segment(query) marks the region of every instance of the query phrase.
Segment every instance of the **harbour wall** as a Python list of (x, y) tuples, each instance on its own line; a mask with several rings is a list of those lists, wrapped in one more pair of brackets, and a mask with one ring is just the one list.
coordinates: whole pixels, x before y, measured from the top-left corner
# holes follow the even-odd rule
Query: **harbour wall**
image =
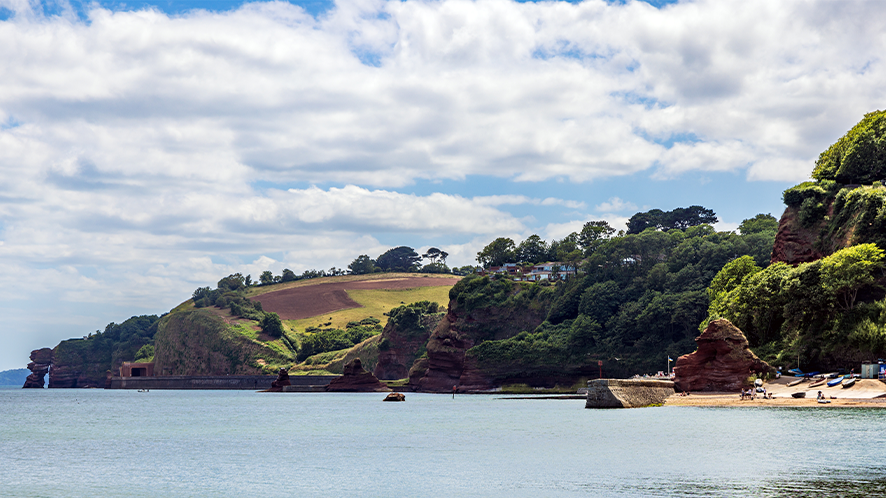
[[(207, 390), (219, 389), (236, 390), (261, 390), (270, 388), (277, 376), (226, 375), (228, 376), (165, 376), (143, 377), (123, 377), (115, 376), (110, 379), (109, 389), (136, 389)], [(289, 391), (313, 391), (320, 390), (338, 376), (289, 376), (292, 387)]]
[(609, 379), (597, 379), (588, 381), (586, 408), (634, 408), (660, 404), (668, 397), (674, 393), (674, 382), (661, 380)]

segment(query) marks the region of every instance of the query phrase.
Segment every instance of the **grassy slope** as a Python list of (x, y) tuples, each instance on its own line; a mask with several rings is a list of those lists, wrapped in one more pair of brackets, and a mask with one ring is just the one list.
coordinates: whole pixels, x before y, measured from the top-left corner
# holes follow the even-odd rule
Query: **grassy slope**
[[(448, 304), (450, 286), (440, 286), (393, 290), (348, 290), (349, 297), (364, 307), (344, 310), (306, 319), (284, 321), (284, 327), (291, 341), (297, 344), (297, 332), (312, 326), (324, 326), (344, 329), (347, 323), (372, 316), (380, 320), (383, 327), (388, 318), (383, 314), (402, 304), (426, 300), (438, 302), (444, 309)], [(244, 346), (251, 343), (242, 353), (248, 360), (244, 370), (262, 369), (266, 373), (272, 373), (282, 366), (289, 366), (284, 358), (291, 358), (294, 364), (294, 355), (281, 339), (272, 340), (258, 331), (258, 324), (252, 321), (231, 316), (229, 311), (213, 308), (202, 310), (230, 322), (222, 334), (229, 342), (234, 334), (242, 338), (238, 343)], [(378, 354), (376, 336), (350, 349), (322, 354), (324, 362), (313, 357), (304, 364), (292, 369), (291, 374), (313, 374), (340, 373), (344, 363), (357, 356), (361, 357), (365, 365), (370, 364), (374, 367)], [(291, 288), (338, 282), (377, 280), (422, 276), (428, 278), (452, 277), (452, 275), (427, 275), (396, 273), (387, 274), (355, 275), (310, 279), (252, 288), (248, 293), (248, 297)], [(188, 300), (174, 308), (171, 313), (196, 311), (193, 302)]]
[[(352, 308), (305, 319), (284, 321), (293, 330), (303, 331), (307, 328), (313, 326), (318, 327), (323, 326), (344, 329), (348, 322), (360, 320), (367, 317), (375, 317), (381, 321), (380, 325), (385, 326), (388, 318), (385, 314), (393, 308), (402, 305), (426, 300), (436, 302), (445, 309), (448, 304), (450, 286), (441, 286), (437, 287), (426, 287), (397, 290), (347, 290), (349, 297), (364, 307), (360, 308)], [(332, 325), (326, 325), (329, 321)]]

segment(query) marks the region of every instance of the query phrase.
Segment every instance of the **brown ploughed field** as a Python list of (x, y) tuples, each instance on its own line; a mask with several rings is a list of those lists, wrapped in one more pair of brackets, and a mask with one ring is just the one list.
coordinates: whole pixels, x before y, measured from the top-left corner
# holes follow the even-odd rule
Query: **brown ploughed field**
[(361, 307), (359, 303), (352, 300), (347, 294), (346, 290), (359, 290), (382, 289), (392, 290), (439, 286), (452, 286), (461, 278), (439, 278), (405, 277), (403, 278), (328, 283), (291, 288), (259, 295), (251, 298), (260, 302), (264, 311), (275, 312), (284, 320), (295, 320), (307, 318), (345, 309)]

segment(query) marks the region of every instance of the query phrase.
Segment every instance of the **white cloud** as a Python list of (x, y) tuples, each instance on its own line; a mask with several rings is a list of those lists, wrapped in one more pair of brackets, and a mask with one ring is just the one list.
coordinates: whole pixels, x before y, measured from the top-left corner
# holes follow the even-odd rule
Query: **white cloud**
[[(449, 253), (452, 264), (468, 264), (492, 237), (531, 233), (537, 220), (547, 238), (561, 238), (591, 219), (605, 219), (619, 229), (636, 206), (615, 192), (588, 217), (573, 213), (558, 224), (541, 214), (521, 219), (507, 210), (512, 206), (541, 206), (586, 212), (584, 200), (562, 198), (550, 187), (523, 196), (531, 182), (595, 182), (608, 177), (639, 174), (674, 179), (702, 172), (740, 171), (753, 181), (800, 181), (808, 177), (815, 158), (867, 112), (882, 106), (886, 43), (886, 4), (879, 2), (682, 2), (660, 10), (642, 2), (583, 1), (579, 3), (445, 0), (339, 0), (328, 14), (315, 18), (287, 2), (252, 3), (230, 12), (194, 11), (172, 16), (153, 10), (115, 12), (94, 6), (84, 22), (70, 12), (47, 18), (28, 0), (0, 0), (15, 15), (0, 24), (0, 272), (0, 295), (45, 318), (45, 300), (97, 306), (77, 317), (106, 316), (98, 304), (111, 299), (117, 306), (159, 311), (186, 298), (182, 290), (213, 283), (230, 272), (341, 267), (361, 253), (380, 254), (394, 238), (418, 246), (431, 240)], [(404, 185), (458, 179), (465, 192), (402, 193)], [(472, 191), (472, 179), (480, 177), (519, 187)], [(27, 313), (20, 312), (9, 327), (27, 328)]]
[(608, 212), (637, 211), (637, 206), (633, 203), (624, 201), (618, 197), (613, 197), (606, 201), (594, 207), (595, 211), (600, 212)]
[(532, 198), (522, 195), (494, 195), (490, 196), (478, 196), (471, 199), (476, 203), (480, 205), (496, 206), (505, 205), (520, 205), (525, 204), (545, 206), (562, 206), (574, 209), (580, 209), (585, 207), (585, 203), (581, 201), (568, 200), (550, 197), (542, 199), (536, 198)]

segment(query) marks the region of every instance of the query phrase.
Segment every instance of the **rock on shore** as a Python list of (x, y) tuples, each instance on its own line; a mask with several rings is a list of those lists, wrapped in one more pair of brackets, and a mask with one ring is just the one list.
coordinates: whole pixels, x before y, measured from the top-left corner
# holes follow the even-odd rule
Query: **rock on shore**
[(360, 358), (354, 358), (344, 367), (342, 376), (332, 380), (325, 390), (331, 392), (388, 392), (392, 390), (379, 380), (374, 375), (363, 368)]
[(762, 375), (767, 373), (774, 374), (775, 370), (765, 362), (757, 357), (748, 347), (748, 342), (743, 332), (726, 319), (718, 319), (711, 322), (702, 334), (696, 339), (697, 350), (690, 354), (679, 357), (674, 368), (675, 384), (678, 391), (736, 391), (749, 386), (748, 379), (752, 374)]

